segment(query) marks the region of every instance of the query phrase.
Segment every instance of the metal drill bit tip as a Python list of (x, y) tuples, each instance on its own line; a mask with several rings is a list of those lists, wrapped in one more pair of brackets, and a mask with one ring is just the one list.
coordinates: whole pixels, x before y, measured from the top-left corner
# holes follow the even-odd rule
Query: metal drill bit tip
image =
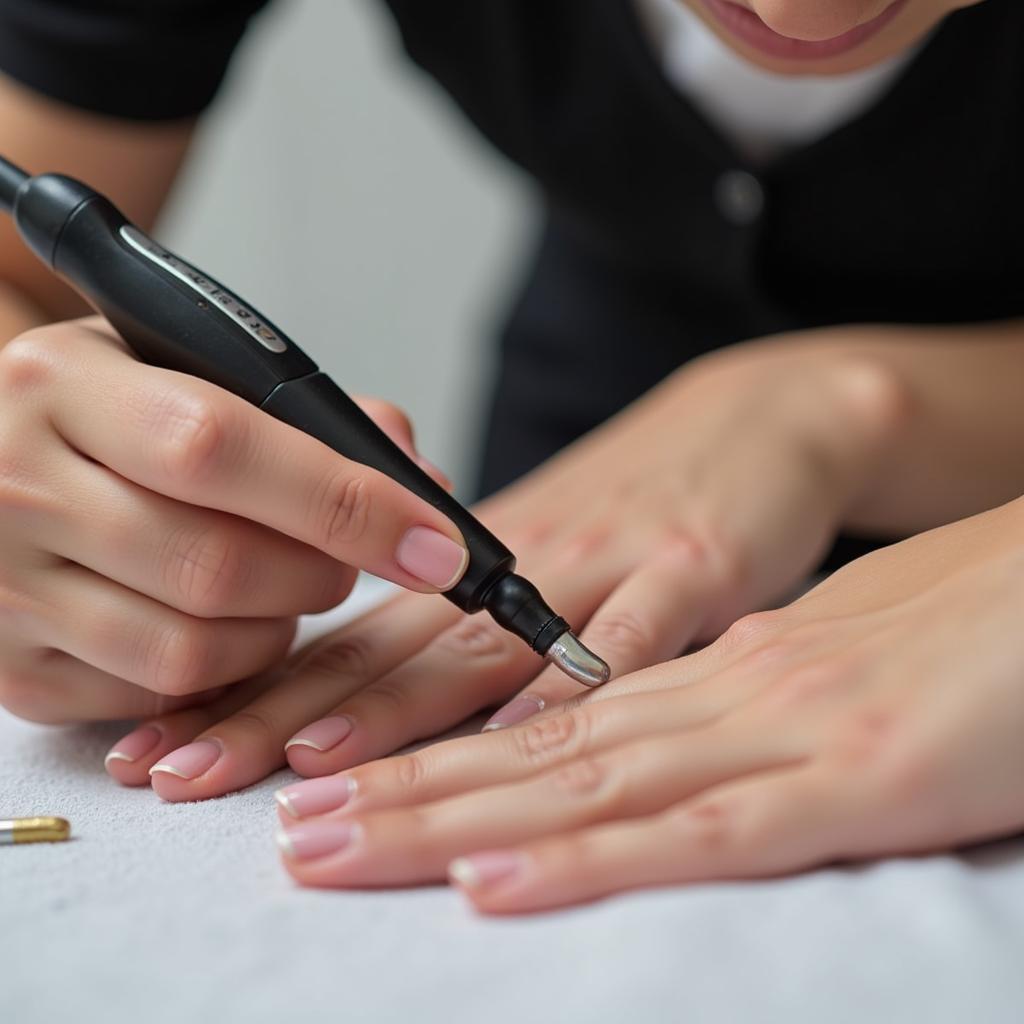
[(56, 817), (34, 817), (30, 818), (0, 820), (0, 844), (12, 844), (66, 841), (70, 836), (70, 824), (65, 819)]
[(571, 678), (589, 687), (597, 687), (609, 681), (611, 674), (609, 665), (585, 647), (571, 631), (565, 631), (551, 646), (544, 656)]

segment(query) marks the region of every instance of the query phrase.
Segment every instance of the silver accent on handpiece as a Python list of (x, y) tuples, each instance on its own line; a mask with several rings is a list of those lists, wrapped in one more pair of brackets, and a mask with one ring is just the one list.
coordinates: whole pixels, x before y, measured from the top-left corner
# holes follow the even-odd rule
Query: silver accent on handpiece
[(587, 649), (571, 631), (566, 631), (551, 645), (544, 657), (553, 663), (562, 671), (575, 680), (589, 687), (596, 687), (607, 683), (611, 677), (611, 671), (609, 665)]
[(269, 351), (280, 354), (287, 351), (287, 345), (267, 324), (261, 316), (241, 302), (239, 298), (186, 262), (168, 251), (133, 225), (123, 225), (120, 230), (121, 238), (137, 252), (173, 276), (199, 294), (201, 301), (210, 300), (212, 306), (220, 311), (245, 330), (261, 345)]

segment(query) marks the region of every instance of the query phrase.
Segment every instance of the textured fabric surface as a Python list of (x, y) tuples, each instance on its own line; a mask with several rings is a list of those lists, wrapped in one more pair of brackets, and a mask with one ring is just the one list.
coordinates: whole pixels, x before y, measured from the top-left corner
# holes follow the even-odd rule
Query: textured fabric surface
[(118, 789), (103, 773), (102, 756), (121, 731), (113, 726), (43, 730), (0, 713), (0, 815), (61, 814), (72, 820), (76, 838), (65, 845), (0, 847), (0, 981), (6, 997), (0, 1020), (26, 1024), (53, 1024), (57, 1021), (155, 1024), (311, 1021), (521, 1024), (527, 1021), (649, 1024), (663, 1021), (810, 1024), (1018, 1022), (1024, 995), (1024, 841), (994, 844), (960, 856), (899, 860), (853, 869), (828, 869), (790, 880), (648, 892), (535, 919), (485, 920), (474, 916), (458, 895), (443, 887), (376, 893), (311, 892), (297, 889), (280, 869), (273, 843), (273, 789), (290, 776), (285, 772), (240, 794), (203, 804), (163, 805), (150, 791)]

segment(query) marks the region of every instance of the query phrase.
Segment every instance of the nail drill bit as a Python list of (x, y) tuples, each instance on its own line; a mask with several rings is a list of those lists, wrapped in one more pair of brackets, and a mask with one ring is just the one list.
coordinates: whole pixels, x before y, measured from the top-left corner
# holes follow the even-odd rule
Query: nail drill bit
[(69, 821), (58, 817), (33, 817), (18, 819), (0, 819), (0, 845), (65, 841), (70, 838), (71, 831)]
[(571, 631), (567, 631), (552, 644), (545, 656), (550, 661), (557, 665), (560, 670), (573, 679), (589, 687), (601, 686), (610, 679), (610, 666), (587, 648)]

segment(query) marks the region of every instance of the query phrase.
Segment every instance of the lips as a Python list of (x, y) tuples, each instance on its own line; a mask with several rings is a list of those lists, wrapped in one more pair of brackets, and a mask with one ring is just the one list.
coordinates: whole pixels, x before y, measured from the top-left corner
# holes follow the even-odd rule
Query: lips
[(751, 10), (729, 0), (703, 0), (705, 6), (727, 31), (748, 45), (772, 57), (799, 60), (821, 60), (844, 54), (858, 47), (885, 28), (901, 11), (909, 0), (897, 0), (877, 17), (842, 34), (827, 40), (813, 41), (794, 39), (775, 32)]

